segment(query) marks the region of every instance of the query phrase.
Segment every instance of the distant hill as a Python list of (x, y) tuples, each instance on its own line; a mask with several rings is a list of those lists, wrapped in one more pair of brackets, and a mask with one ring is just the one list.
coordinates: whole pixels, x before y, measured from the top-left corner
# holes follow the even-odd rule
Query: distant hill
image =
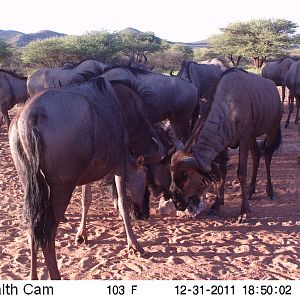
[(48, 30), (44, 30), (33, 33), (26, 34), (24, 33), (12, 30), (0, 30), (0, 38), (19, 47), (23, 47), (27, 45), (29, 43), (35, 40), (41, 39), (45, 39), (55, 37), (59, 37), (66, 36), (66, 34), (56, 32)]
[[(208, 42), (207, 40), (204, 40), (200, 41), (187, 43), (181, 42), (169, 42), (173, 44), (181, 44), (194, 48), (199, 48), (208, 47)], [(142, 34), (143, 32), (134, 28), (130, 27), (129, 27), (120, 31), (120, 32), (129, 33), (138, 34)]]
[[(29, 43), (36, 40), (40, 40), (54, 37), (62, 37), (67, 35), (63, 33), (60, 33), (48, 30), (44, 30), (33, 33), (26, 34), (18, 31), (10, 30), (0, 30), (0, 39), (2, 39), (19, 47), (23, 47), (25, 46)], [(176, 43), (181, 44), (192, 47), (193, 48), (203, 47), (207, 47), (208, 45), (207, 41), (206, 40), (202, 41), (188, 43), (178, 42), (169, 42), (174, 44)], [(129, 33), (142, 34), (143, 32), (134, 28), (129, 27), (119, 31), (122, 32)]]

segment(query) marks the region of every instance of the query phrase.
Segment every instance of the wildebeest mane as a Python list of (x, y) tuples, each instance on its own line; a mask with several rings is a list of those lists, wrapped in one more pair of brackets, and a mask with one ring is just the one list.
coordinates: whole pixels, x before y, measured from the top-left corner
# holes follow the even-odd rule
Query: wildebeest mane
[[(88, 82), (92, 82), (95, 88), (96, 87), (100, 92), (104, 92), (105, 91), (107, 87), (106, 85), (106, 81), (103, 77), (99, 76), (93, 78)], [(85, 84), (84, 82), (83, 84)]]
[(13, 77), (23, 80), (27, 80), (27, 77), (17, 74), (15, 71), (10, 70), (0, 69), (0, 72), (3, 72), (13, 76)]
[(115, 83), (116, 84), (121, 84), (126, 86), (131, 89), (139, 96), (140, 100), (141, 101), (135, 102), (137, 106), (137, 107), (145, 120), (146, 120), (151, 128), (152, 128), (152, 126), (148, 116), (146, 113), (144, 105), (144, 100), (143, 102), (141, 93), (139, 93), (137, 89), (131, 81), (127, 80), (109, 80), (109, 81), (113, 87)]
[(246, 73), (250, 73), (248, 72), (243, 69), (235, 67), (231, 68), (230, 68), (226, 70), (222, 73), (221, 78), (229, 73), (242, 71), (242, 72)]
[(104, 68), (104, 73), (108, 71), (113, 69), (120, 68), (125, 69), (129, 71), (135, 75), (135, 76), (140, 75), (147, 75), (152, 73), (149, 71), (134, 67), (121, 65), (112, 65)]
[(77, 63), (68, 62), (68, 63), (63, 66), (62, 65), (62, 69), (66, 69), (65, 70), (69, 69), (73, 69), (82, 63), (90, 59), (85, 59), (83, 60), (82, 60)]

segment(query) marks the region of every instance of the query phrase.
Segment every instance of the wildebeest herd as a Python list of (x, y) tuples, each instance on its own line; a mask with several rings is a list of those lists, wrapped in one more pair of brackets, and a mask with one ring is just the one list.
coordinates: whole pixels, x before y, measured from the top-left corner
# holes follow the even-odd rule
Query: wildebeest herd
[[(85, 222), (92, 196), (90, 183), (105, 177), (114, 177), (112, 186), (116, 191), (117, 205), (124, 223), (129, 250), (135, 253), (143, 253), (143, 249), (137, 240), (131, 227), (130, 212), (138, 219), (147, 219), (149, 215), (149, 193), (163, 194), (172, 199), (177, 210), (185, 210), (191, 201), (200, 197), (210, 183), (217, 183), (217, 197), (210, 210), (211, 214), (215, 214), (224, 203), (224, 186), (227, 170), (228, 148), (239, 148), (239, 162), (237, 175), (242, 191), (242, 201), (239, 222), (243, 222), (250, 211), (249, 199), (255, 192), (257, 171), (261, 154), (265, 157), (267, 180), (266, 192), (271, 200), (275, 199), (270, 172), (272, 155), (281, 143), (280, 123), (283, 111), (276, 84), (290, 89), (289, 105), (291, 113), (295, 98), (299, 107), (299, 62), (294, 62), (284, 69), (286, 74), (281, 82), (274, 74), (283, 74), (273, 67), (267, 73), (268, 64), (262, 71), (263, 76), (272, 80), (234, 68), (224, 70), (212, 64), (199, 64), (184, 60), (177, 76), (169, 76), (125, 66), (109, 66), (93, 61), (85, 61), (77, 64), (68, 64), (60, 68), (39, 70), (27, 79), (4, 70), (0, 71), (1, 89), (1, 122), (5, 120), (9, 128), (9, 137), (11, 153), (24, 190), (24, 220), (28, 227), (31, 256), (31, 279), (37, 279), (37, 250), (42, 249), (49, 274), (51, 279), (60, 279), (55, 252), (55, 238), (58, 225), (63, 219), (75, 186), (82, 185), (83, 209), (82, 222), (76, 238), (80, 242), (87, 240)], [(247, 187), (247, 160), (249, 149), (254, 159), (250, 187)], [(15, 104), (26, 100), (25, 104), (10, 124), (8, 112)], [(263, 134), (267, 135), (261, 144), (255, 139)], [(283, 64), (284, 59), (275, 63)]]

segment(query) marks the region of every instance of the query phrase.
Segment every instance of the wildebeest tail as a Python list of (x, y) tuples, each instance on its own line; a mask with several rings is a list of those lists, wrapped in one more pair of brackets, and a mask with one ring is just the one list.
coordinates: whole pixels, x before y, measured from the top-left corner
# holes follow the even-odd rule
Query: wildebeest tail
[(268, 144), (267, 143), (267, 139), (265, 138), (263, 142), (260, 145), (260, 150), (261, 150), (263, 154), (270, 154), (274, 153), (274, 151), (278, 149), (281, 144), (281, 139), (282, 141), (281, 135), (281, 131), (280, 126), (277, 131), (275, 139), (272, 143)]
[(40, 166), (40, 161), (43, 145), (41, 137), (38, 130), (34, 125), (24, 131), (25, 135), (24, 141), (17, 137), (17, 147), (18, 155), (23, 164), (25, 173), (24, 210), (24, 216), (29, 228), (33, 242), (33, 245), (37, 248), (47, 245), (54, 225), (54, 216), (50, 202), (48, 186), (44, 176), (41, 171)]

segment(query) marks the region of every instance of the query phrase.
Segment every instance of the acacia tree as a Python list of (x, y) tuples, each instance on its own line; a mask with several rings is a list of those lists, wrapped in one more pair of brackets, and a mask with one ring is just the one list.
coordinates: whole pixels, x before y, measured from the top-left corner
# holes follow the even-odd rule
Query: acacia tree
[(23, 49), (22, 54), (22, 59), (24, 63), (29, 65), (33, 68), (50, 67), (56, 67), (60, 65), (62, 61), (65, 61), (64, 58), (65, 49), (64, 44), (64, 37), (60, 38), (51, 38), (43, 40), (38, 40), (30, 43)]
[(146, 33), (134, 34), (117, 32), (111, 33), (104, 31), (97, 31), (95, 32), (91, 32), (78, 36), (68, 36), (56, 38), (51, 38), (32, 42), (25, 47), (23, 51), (22, 57), (25, 63), (29, 64), (32, 68), (49, 67), (57, 67), (63, 62), (69, 61), (74, 62), (86, 59), (95, 59), (105, 62), (118, 54), (122, 55), (126, 55), (133, 58), (137, 62), (141, 62), (146, 59), (148, 54), (157, 51), (160, 47), (160, 39), (156, 37), (153, 33)]
[(12, 55), (12, 47), (8, 43), (1, 39), (0, 40), (0, 63), (2, 64), (6, 59)]
[(147, 62), (147, 57), (150, 53), (154, 53), (160, 49), (161, 45), (161, 39), (155, 36), (154, 32), (134, 32), (120, 31), (117, 35), (119, 40), (119, 44), (121, 48), (121, 54), (128, 56), (133, 61), (139, 63), (143, 63)]
[(256, 67), (261, 67), (263, 63), (267, 58), (274, 57), (281, 57), (287, 54), (287, 50), (290, 48), (294, 41), (294, 35), (295, 31), (298, 26), (294, 22), (283, 19), (261, 19), (244, 22), (237, 22), (230, 24), (225, 28), (221, 28), (222, 34), (214, 35), (208, 40), (213, 52), (219, 55), (223, 55), (228, 57), (234, 65), (238, 65), (242, 56), (252, 58), (253, 62)]

